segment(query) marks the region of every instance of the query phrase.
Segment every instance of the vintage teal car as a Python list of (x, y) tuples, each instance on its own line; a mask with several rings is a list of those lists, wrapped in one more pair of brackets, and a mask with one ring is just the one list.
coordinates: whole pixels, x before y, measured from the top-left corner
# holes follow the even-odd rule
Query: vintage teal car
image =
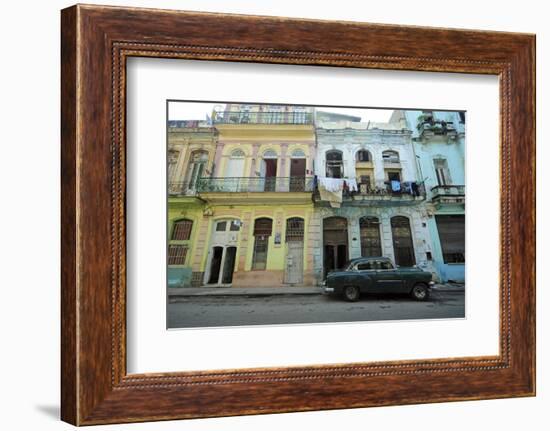
[(388, 257), (369, 257), (367, 258), (357, 258), (349, 261), (342, 270), (329, 272), (324, 283), (324, 293), (343, 296), (347, 301), (357, 301), (363, 293), (384, 294), (388, 293), (399, 294), (409, 294), (414, 300), (423, 301), (428, 299), (433, 285), (432, 274), (415, 267), (405, 268), (401, 267), (395, 268)]

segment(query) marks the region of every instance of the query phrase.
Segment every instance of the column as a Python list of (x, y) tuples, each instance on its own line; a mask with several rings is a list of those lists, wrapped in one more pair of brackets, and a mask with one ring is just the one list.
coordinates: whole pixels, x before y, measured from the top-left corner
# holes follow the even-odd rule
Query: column
[(245, 271), (246, 265), (246, 260), (248, 249), (249, 243), (252, 248), (253, 246), (253, 237), (251, 242), (249, 238), (253, 229), (251, 217), (252, 213), (248, 211), (243, 213), (242, 218), (242, 222), (240, 236), (239, 251), (237, 270), (240, 271)]
[(252, 151), (250, 167), (250, 174), (249, 176), (253, 178), (256, 177), (256, 170), (257, 166), (256, 160), (258, 152), (259, 144), (255, 143), (252, 146)]
[(382, 249), (383, 256), (388, 257), (395, 263), (395, 259), (393, 247), (393, 240), (391, 228), (391, 218), (388, 212), (384, 211), (380, 216), (381, 227), (381, 231)]
[(221, 161), (223, 152), (224, 144), (220, 142), (217, 142), (215, 148), (214, 165), (211, 169), (212, 173), (211, 173), (213, 177), (223, 177), (223, 173), (221, 171)]
[(350, 212), (348, 222), (348, 233), (349, 255), (350, 259), (361, 257), (360, 230), (359, 220), (356, 215)]

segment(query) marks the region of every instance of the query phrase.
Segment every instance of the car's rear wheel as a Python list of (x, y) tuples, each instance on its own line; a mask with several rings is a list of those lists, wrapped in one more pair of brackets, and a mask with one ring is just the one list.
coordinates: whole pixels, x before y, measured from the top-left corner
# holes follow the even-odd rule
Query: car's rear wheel
[(429, 296), (429, 292), (427, 286), (424, 284), (420, 283), (415, 285), (411, 291), (411, 294), (412, 298), (418, 301), (423, 301), (427, 300)]
[(343, 291), (343, 295), (346, 300), (352, 302), (354, 302), (358, 300), (360, 296), (360, 291), (358, 287), (354, 286), (346, 286)]

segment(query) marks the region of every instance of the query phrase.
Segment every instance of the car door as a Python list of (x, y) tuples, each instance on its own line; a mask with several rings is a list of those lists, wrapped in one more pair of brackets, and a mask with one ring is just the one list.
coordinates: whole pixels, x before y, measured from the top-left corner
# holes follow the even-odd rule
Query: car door
[(401, 293), (403, 284), (403, 280), (400, 271), (394, 268), (391, 262), (385, 260), (381, 261), (377, 261), (376, 264), (377, 268), (376, 273), (376, 285), (375, 289), (376, 293)]
[(371, 261), (367, 261), (365, 262), (361, 262), (356, 265), (355, 269), (359, 278), (360, 282), (360, 286), (361, 292), (373, 292), (373, 288), (375, 284), (376, 270)]

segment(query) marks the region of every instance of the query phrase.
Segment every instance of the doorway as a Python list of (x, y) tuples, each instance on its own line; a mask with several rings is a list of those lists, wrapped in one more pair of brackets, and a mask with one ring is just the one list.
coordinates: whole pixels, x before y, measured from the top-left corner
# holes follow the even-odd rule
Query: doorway
[(391, 222), (393, 245), (396, 266), (407, 267), (411, 267), (415, 265), (415, 259), (412, 235), (410, 227), (410, 223), (408, 218), (403, 216), (396, 216), (391, 218)]
[(286, 234), (285, 238), (286, 246), (285, 273), (285, 283), (290, 284), (299, 284), (303, 283), (303, 266), (304, 232), (304, 219), (297, 217), (287, 219), (286, 226)]
[(275, 191), (276, 189), (277, 162), (277, 158), (271, 158), (273, 157), (265, 158), (265, 154), (261, 164), (260, 176), (262, 177), (263, 181), (263, 191)]
[(209, 262), (205, 276), (205, 283), (209, 285), (224, 286), (228, 286), (232, 283), (236, 260), (238, 236), (240, 228), (240, 220), (219, 220), (214, 223), (211, 243), (209, 255)]
[(304, 192), (305, 190), (306, 163), (306, 158), (297, 158), (292, 160), (291, 158), (289, 192)]
[(265, 270), (267, 267), (267, 261), (269, 245), (269, 241), (272, 231), (272, 219), (263, 217), (265, 218), (259, 218), (255, 220), (254, 229), (254, 246), (252, 260), (252, 270)]
[(225, 176), (226, 180), (224, 182), (224, 191), (232, 192), (236, 192), (241, 191), (242, 184), (241, 186), (240, 180), (243, 175), (245, 163), (245, 155), (243, 151), (239, 149), (232, 152), (225, 169)]
[(323, 249), (324, 253), (323, 260), (323, 274), (325, 279), (328, 272), (344, 268), (345, 265), (348, 260), (348, 238), (347, 219), (343, 217), (330, 217), (323, 220)]

